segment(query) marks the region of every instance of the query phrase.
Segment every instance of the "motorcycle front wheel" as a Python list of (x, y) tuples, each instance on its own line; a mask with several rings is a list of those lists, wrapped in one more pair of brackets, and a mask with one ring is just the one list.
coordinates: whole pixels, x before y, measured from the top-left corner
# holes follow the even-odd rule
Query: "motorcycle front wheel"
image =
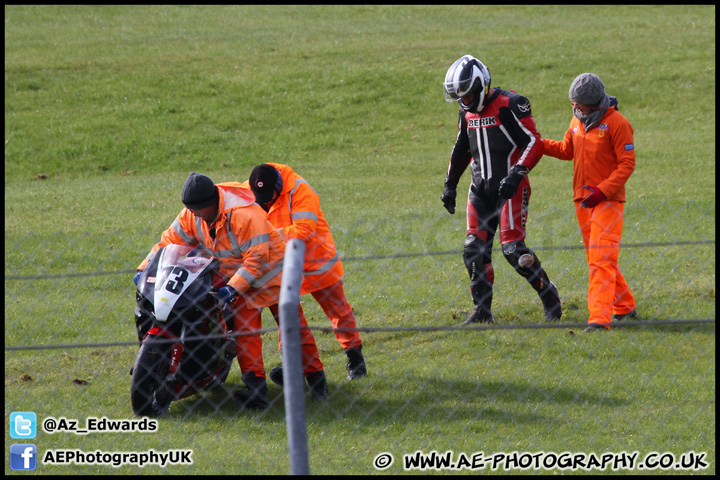
[(131, 401), (133, 412), (138, 416), (158, 416), (164, 414), (168, 409), (173, 397), (172, 386), (167, 383), (167, 379), (169, 371), (169, 364), (171, 353), (171, 344), (159, 342), (148, 337), (142, 344), (136, 358), (131, 381)]

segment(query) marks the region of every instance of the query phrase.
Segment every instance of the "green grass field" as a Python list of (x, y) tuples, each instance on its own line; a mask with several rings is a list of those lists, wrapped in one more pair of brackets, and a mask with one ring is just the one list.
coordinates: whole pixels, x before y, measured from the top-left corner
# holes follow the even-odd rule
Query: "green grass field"
[[(369, 378), (356, 382), (345, 382), (345, 356), (331, 332), (317, 330), (316, 337), (329, 379), (331, 398), (326, 405), (307, 400), (310, 471), (314, 474), (403, 474), (402, 456), (416, 452), (639, 452), (706, 453), (707, 470), (654, 470), (649, 473), (715, 473), (715, 6), (93, 6), (5, 6), (5, 412), (32, 411), (42, 418), (131, 418), (129, 370), (136, 354), (132, 272), (181, 209), (180, 189), (191, 170), (207, 174), (216, 182), (246, 179), (254, 165), (270, 161), (291, 164), (317, 191), (344, 263), (346, 291), (362, 331)], [(495, 251), (495, 328), (450, 330), (470, 311), (467, 274), (460, 255), (466, 222), (462, 209), (450, 217), (439, 200), (456, 130), (457, 106), (444, 102), (441, 84), (449, 64), (467, 52), (489, 65), (493, 84), (528, 96), (541, 135), (560, 140), (571, 119), (567, 88), (578, 73), (596, 72), (634, 126), (637, 167), (629, 182), (620, 265), (637, 298), (642, 319), (659, 324), (628, 327), (596, 335), (584, 334), (580, 325), (587, 321), (587, 268), (570, 196), (572, 164), (545, 157), (533, 171), (528, 241), (560, 290), (567, 327), (544, 329), (540, 302), (532, 290)], [(238, 409), (228, 395), (242, 383), (236, 363), (224, 389), (173, 404), (155, 434), (37, 434), (38, 453), (63, 448), (110, 452), (193, 449), (193, 466), (174, 466), (38, 465), (35, 474), (287, 474), (289, 470), (282, 390), (270, 384), (271, 409), (249, 413)], [(330, 324), (311, 298), (302, 300), (310, 325), (327, 328)], [(275, 332), (264, 334), (266, 366), (281, 361)], [(386, 451), (396, 459), (388, 470), (375, 470), (372, 459)], [(486, 473), (588, 473), (582, 470), (499, 471)], [(83, 348), (10, 350), (6, 347), (70, 345)], [(19, 442), (6, 431), (6, 475), (10, 445)], [(714, 322), (673, 325), (667, 321), (709, 320)], [(609, 469), (590, 473), (643, 473)]]

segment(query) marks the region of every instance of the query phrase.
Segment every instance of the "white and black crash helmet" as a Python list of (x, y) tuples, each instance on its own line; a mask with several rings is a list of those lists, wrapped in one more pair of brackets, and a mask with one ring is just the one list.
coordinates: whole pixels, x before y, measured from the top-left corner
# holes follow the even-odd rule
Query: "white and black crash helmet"
[[(477, 107), (483, 103), (486, 95), (490, 87), (491, 78), (489, 70), (481, 61), (470, 55), (464, 55), (452, 64), (452, 66), (447, 71), (443, 85), (445, 93), (445, 99), (449, 102), (457, 101), (463, 110), (471, 110), (475, 111)], [(472, 92), (476, 93), (470, 105), (464, 104), (460, 99)]]

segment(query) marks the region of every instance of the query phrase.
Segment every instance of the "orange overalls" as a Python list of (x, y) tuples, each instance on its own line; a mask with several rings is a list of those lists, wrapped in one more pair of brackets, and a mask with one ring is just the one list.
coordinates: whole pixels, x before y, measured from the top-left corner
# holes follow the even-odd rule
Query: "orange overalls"
[(319, 197), (309, 184), (289, 166), (276, 163), (267, 163), (279, 171), (282, 178), (283, 186), (282, 191), (269, 210), (267, 217), (270, 222), (281, 231), (287, 240), (295, 238), (305, 241), (306, 245), (305, 262), (303, 268), (303, 281), (300, 294), (311, 293), (332, 323), (335, 335), (344, 350), (361, 347), (361, 341), (353, 311), (346, 298), (342, 279), (344, 271), (335, 246), (332, 234), (321, 210)]
[[(608, 329), (614, 314), (627, 314), (636, 308), (635, 299), (618, 266), (619, 249), (621, 240), (625, 197), (625, 184), (635, 169), (635, 155), (633, 139), (633, 129), (630, 123), (613, 105), (607, 111), (598, 124), (586, 132), (583, 123), (574, 116), (562, 141), (543, 139), (545, 154), (564, 160), (573, 160), (573, 200), (585, 248), (589, 270), (588, 307), (590, 315), (588, 323), (605, 325)], [(589, 194), (584, 185), (599, 187), (607, 199), (593, 208), (583, 208), (580, 203)]]
[[(262, 330), (261, 316), (262, 308), (277, 304), (279, 299), (285, 244), (283, 237), (267, 220), (265, 213), (254, 201), (254, 196), (249, 188), (240, 188), (236, 182), (217, 183), (219, 194), (219, 214), (213, 226), (215, 231), (212, 236), (208, 224), (186, 208), (181, 211), (169, 229), (163, 232), (160, 242), (154, 245), (148, 257), (138, 266), (138, 270), (144, 270), (151, 256), (160, 248), (169, 244), (201, 245), (220, 262), (220, 274), (226, 283), (238, 292), (238, 298), (228, 307), (233, 311), (234, 332), (245, 333)], [(250, 335), (240, 335), (235, 338), (236, 352), (241, 372), (253, 371), (257, 377), (266, 378), (262, 354), (262, 341), (258, 332)], [(306, 363), (304, 367), (308, 373), (324, 369), (313, 337), (312, 345), (303, 345)]]

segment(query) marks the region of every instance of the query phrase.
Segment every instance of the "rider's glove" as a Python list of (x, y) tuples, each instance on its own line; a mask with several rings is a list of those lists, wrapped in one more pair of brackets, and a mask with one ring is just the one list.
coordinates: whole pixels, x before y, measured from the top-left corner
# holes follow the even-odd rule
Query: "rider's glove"
[(581, 206), (585, 208), (592, 208), (599, 204), (600, 202), (605, 200), (607, 198), (602, 191), (598, 187), (594, 186), (588, 186), (586, 185), (582, 187), (592, 192), (581, 201)]
[(142, 275), (143, 272), (141, 271), (137, 271), (133, 278), (134, 283), (137, 287), (141, 274)]
[(232, 303), (235, 299), (238, 293), (234, 288), (229, 286), (225, 286), (218, 290), (217, 297), (221, 305)]
[(456, 200), (455, 202), (456, 196), (456, 190), (451, 188), (446, 185), (444, 188), (441, 198), (444, 206), (451, 215), (455, 213)]
[(529, 171), (528, 167), (516, 164), (512, 166), (507, 176), (500, 181), (499, 188), (499, 196), (505, 199), (509, 199), (515, 196), (520, 183), (524, 177), (526, 177)]

